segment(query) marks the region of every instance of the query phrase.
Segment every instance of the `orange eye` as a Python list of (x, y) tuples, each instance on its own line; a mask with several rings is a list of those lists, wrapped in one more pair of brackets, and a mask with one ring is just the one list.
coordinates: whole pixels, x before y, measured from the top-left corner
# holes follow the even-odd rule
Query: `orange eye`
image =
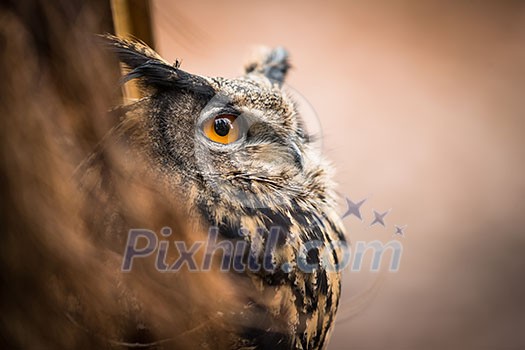
[(203, 128), (204, 134), (211, 140), (218, 143), (227, 144), (231, 143), (239, 139), (241, 135), (238, 124), (236, 115), (223, 114), (209, 119), (204, 123)]

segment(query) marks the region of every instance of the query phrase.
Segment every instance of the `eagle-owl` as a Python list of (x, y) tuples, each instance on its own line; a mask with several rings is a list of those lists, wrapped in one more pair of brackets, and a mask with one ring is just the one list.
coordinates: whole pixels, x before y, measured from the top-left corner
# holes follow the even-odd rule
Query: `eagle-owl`
[[(327, 345), (340, 298), (342, 250), (345, 240), (342, 226), (336, 211), (329, 166), (315, 149), (297, 107), (284, 89), (283, 84), (289, 65), (287, 52), (281, 48), (269, 50), (257, 60), (246, 65), (244, 75), (234, 79), (201, 76), (181, 70), (179, 63), (169, 64), (150, 48), (138, 42), (106, 35), (105, 40), (129, 71), (124, 80), (137, 79), (145, 97), (125, 107), (119, 132), (131, 148), (148, 160), (149, 172), (156, 175), (188, 210), (188, 216), (197, 217), (204, 226), (218, 228), (220, 240), (246, 243), (245, 260), (251, 258), (262, 264), (269, 261), (273, 269), (246, 269), (242, 271), (229, 271), (233, 277), (251, 286), (239, 310), (232, 311), (238, 328), (230, 337), (228, 347), (236, 349), (324, 349)], [(268, 255), (266, 249), (270, 239), (275, 240), (273, 251)]]

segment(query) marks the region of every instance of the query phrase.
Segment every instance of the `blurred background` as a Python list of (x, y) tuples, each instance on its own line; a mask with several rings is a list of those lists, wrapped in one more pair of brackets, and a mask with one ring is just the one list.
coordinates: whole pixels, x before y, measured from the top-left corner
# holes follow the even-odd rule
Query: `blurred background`
[[(290, 52), (293, 66), (288, 81), (315, 109), (322, 123), (324, 153), (335, 163), (340, 194), (355, 201), (368, 198), (362, 208), (363, 223), (352, 216), (344, 218), (350, 241), (399, 239), (405, 248), (398, 273), (346, 272), (339, 318), (330, 345), (330, 349), (525, 349), (525, 100), (525, 1), (430, 1), (408, 0), (296, 1), (228, 0), (224, 1), (154, 0), (150, 4), (156, 48), (169, 61), (182, 60), (182, 68), (193, 73), (233, 77), (241, 74), (243, 63), (255, 45), (285, 46)], [(392, 210), (386, 217), (386, 228), (377, 225), (369, 228), (373, 210)], [(403, 238), (393, 237), (394, 225), (408, 225)]]
[[(322, 150), (335, 166), (343, 214), (347, 197), (355, 202), (366, 199), (361, 209), (363, 222), (352, 216), (344, 218), (350, 242), (397, 241), (404, 246), (399, 272), (370, 272), (366, 264), (362, 270), (345, 272), (343, 295), (330, 349), (404, 350), (421, 349), (525, 349), (525, 99), (525, 2), (521, 0), (385, 0), (273, 1), (251, 0), (198, 1), (182, 0), (56, 0), (0, 1), (0, 204), (0, 348), (92, 349), (107, 346), (108, 338), (143, 343), (192, 327), (204, 319), (219, 306), (215, 292), (222, 284), (207, 278), (173, 294), (171, 275), (163, 279), (145, 270), (121, 282), (120, 256), (111, 249), (120, 236), (99, 236), (107, 208), (97, 195), (84, 202), (70, 175), (87, 156), (115, 121), (108, 118), (107, 108), (119, 102), (117, 63), (108, 61), (92, 33), (131, 33), (155, 47), (168, 61), (182, 60), (182, 68), (192, 73), (230, 77), (238, 76), (251, 51), (256, 45), (285, 46), (290, 52), (293, 66), (287, 82), (312, 105), (322, 125)], [(167, 216), (183, 232), (191, 232), (163, 201), (143, 201), (142, 192), (114, 186), (117, 195), (125, 194), (121, 213), (134, 224), (156, 219), (164, 224)], [(120, 154), (109, 152), (105, 168), (118, 175)], [(133, 292), (149, 302), (145, 315), (136, 314)], [(384, 226), (370, 226), (374, 211), (388, 211)], [(187, 349), (201, 339), (190, 332), (176, 345)], [(153, 335), (139, 327), (143, 318), (160, 326)], [(203, 315), (187, 307), (188, 296), (198, 299)], [(406, 226), (404, 237), (394, 235), (395, 225)], [(81, 328), (70, 316), (80, 316)], [(130, 87), (127, 97), (138, 93)]]

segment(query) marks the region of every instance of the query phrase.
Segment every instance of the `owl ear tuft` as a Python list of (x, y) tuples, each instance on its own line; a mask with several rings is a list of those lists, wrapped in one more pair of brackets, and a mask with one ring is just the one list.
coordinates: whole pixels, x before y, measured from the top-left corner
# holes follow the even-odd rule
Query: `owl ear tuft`
[(203, 77), (191, 74), (179, 69), (179, 64), (171, 65), (163, 59), (152, 49), (142, 42), (129, 40), (111, 35), (104, 35), (102, 38), (107, 47), (116, 53), (120, 61), (131, 70), (123, 77), (122, 82), (124, 83), (134, 79), (139, 79), (142, 85), (160, 90), (173, 89), (182, 89), (206, 95), (214, 95), (215, 91), (213, 89)]
[(282, 84), (284, 82), (287, 72), (291, 66), (289, 62), (289, 55), (287, 50), (282, 47), (277, 47), (273, 49), (262, 47), (255, 53), (253, 57), (245, 66), (245, 70), (246, 74), (254, 73), (261, 74), (265, 76), (272, 81)]
[(109, 34), (99, 36), (105, 45), (105, 46), (117, 54), (119, 60), (131, 69), (134, 69), (143, 64), (149, 61), (156, 61), (164, 63), (168, 65), (170, 64), (165, 61), (152, 49), (144, 43), (138, 40), (131, 40), (119, 37)]

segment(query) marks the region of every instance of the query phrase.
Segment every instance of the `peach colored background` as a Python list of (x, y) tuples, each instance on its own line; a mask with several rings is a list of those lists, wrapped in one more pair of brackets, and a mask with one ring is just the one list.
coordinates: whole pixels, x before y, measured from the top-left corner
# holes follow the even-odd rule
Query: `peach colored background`
[[(229, 0), (225, 1), (153, 0), (152, 5), (158, 50), (168, 60), (183, 59), (182, 68), (194, 73), (232, 77), (240, 74), (245, 59), (255, 44), (282, 45), (289, 49), (294, 68), (289, 75), (288, 83), (303, 94), (315, 108), (323, 124), (324, 152), (336, 165), (340, 192), (355, 200), (369, 197), (363, 208), (365, 224), (352, 217), (345, 219), (351, 241), (379, 239), (385, 242), (393, 238), (393, 224), (408, 224), (399, 273), (376, 274), (366, 271), (345, 273), (345, 288), (338, 319), (330, 349), (525, 349), (525, 98), (525, 1), (307, 1)], [(392, 212), (386, 217), (387, 227), (366, 228), (374, 209), (385, 210), (390, 208)]]

